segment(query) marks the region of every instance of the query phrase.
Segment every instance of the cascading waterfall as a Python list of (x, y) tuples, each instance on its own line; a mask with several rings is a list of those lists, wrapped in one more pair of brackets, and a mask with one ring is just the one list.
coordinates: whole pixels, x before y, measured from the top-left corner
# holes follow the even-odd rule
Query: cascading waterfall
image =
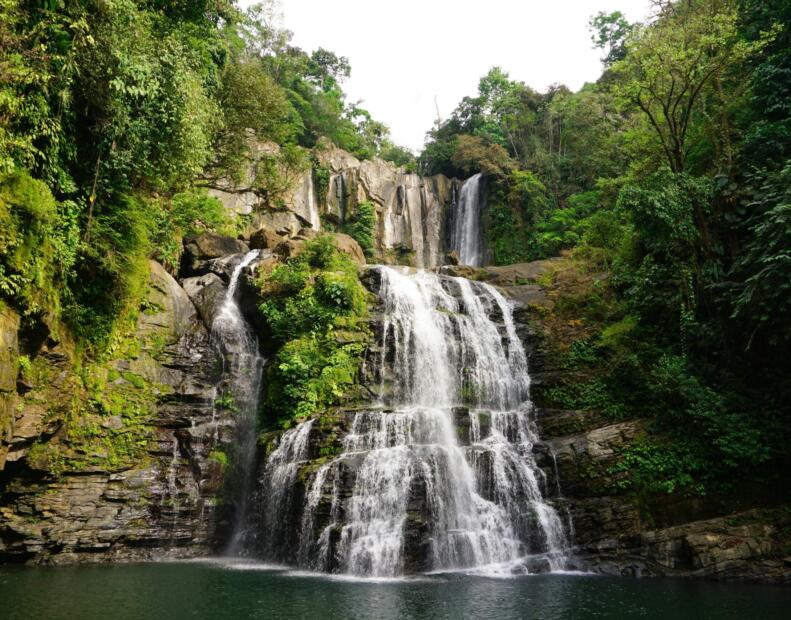
[(236, 500), (234, 528), (228, 550), (229, 554), (235, 555), (241, 550), (245, 532), (249, 493), (255, 461), (257, 412), (264, 359), (260, 354), (258, 341), (255, 334), (244, 318), (236, 298), (241, 273), (259, 256), (259, 250), (254, 250), (244, 255), (232, 273), (225, 297), (212, 323), (211, 336), (212, 342), (223, 360), (223, 385), (225, 389), (220, 398), (222, 406), (234, 407), (237, 418), (237, 450), (233, 460), (236, 471), (236, 487), (238, 491)]
[[(463, 279), (377, 266), (383, 303), (382, 352), (377, 373), (382, 383), (377, 406), (350, 413), (350, 422), (342, 442), (342, 454), (313, 465), (310, 438), (317, 421), (309, 420), (284, 433), (276, 450), (268, 457), (263, 480), (265, 501), (264, 530), (269, 535), (263, 554), (270, 560), (293, 562), (306, 568), (381, 577), (397, 576), (405, 572), (480, 569), (502, 571), (560, 570), (565, 566), (566, 538), (560, 517), (545, 497), (546, 479), (533, 458), (533, 446), (538, 439), (532, 420), (526, 355), (515, 329), (510, 304), (492, 286)], [(460, 437), (459, 419), (468, 419), (469, 438)]]
[(484, 265), (485, 255), (481, 223), (481, 214), (482, 206), (480, 198), (480, 183), (482, 175), (478, 173), (466, 180), (462, 186), (455, 215), (451, 246), (457, 253), (460, 264), (478, 267)]

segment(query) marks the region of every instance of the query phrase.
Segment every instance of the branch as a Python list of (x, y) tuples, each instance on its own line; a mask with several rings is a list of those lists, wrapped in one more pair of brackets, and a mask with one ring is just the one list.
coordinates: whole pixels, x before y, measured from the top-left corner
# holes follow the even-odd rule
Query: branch
[(658, 123), (654, 117), (647, 104), (644, 103), (638, 92), (635, 100), (637, 104), (644, 113), (646, 113), (659, 136), (661, 143), (672, 169), (675, 169), (672, 154), (667, 145), (664, 136)]

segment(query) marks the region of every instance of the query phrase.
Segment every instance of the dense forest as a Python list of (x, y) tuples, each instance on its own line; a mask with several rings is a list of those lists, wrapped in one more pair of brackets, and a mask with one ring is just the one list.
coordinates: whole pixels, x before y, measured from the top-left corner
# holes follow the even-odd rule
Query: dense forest
[(386, 126), (372, 119), (367, 111), (347, 101), (340, 84), (350, 73), (349, 61), (321, 48), (309, 54), (290, 44), (290, 33), (278, 28), (274, 3), (256, 5), (243, 13), (229, 0), (166, 1), (88, 0), (79, 2), (3, 0), (0, 6), (0, 37), (4, 54), (0, 66), (0, 172), (3, 176), (0, 206), (0, 290), (4, 299), (21, 309), (30, 326), (42, 319), (54, 324), (61, 316), (72, 331), (98, 354), (110, 345), (115, 332), (137, 310), (147, 277), (147, 259), (150, 255), (169, 265), (177, 264), (183, 236), (205, 230), (233, 231), (245, 222), (228, 220), (218, 201), (206, 197), (205, 189), (221, 178), (238, 179), (248, 165), (250, 152), (256, 142), (272, 141), (282, 148), (258, 165), (252, 184), (275, 202), (291, 171), (310, 167), (310, 149), (323, 138), (363, 159), (376, 155), (401, 161), (412, 156), (391, 144)]
[(574, 93), (559, 84), (540, 94), (496, 67), (481, 79), (477, 94), (463, 99), (450, 118), (433, 128), (418, 163), (423, 172), (463, 176), (481, 170), (488, 176), (488, 244), (498, 265), (544, 258), (567, 252), (578, 270), (608, 273), (607, 285), (575, 300), (592, 328), (587, 337), (572, 343), (568, 363), (576, 369), (606, 368), (607, 372), (553, 398), (558, 405), (605, 410), (615, 418), (647, 413), (655, 418), (655, 437), (630, 449), (622, 466), (646, 490), (704, 492), (737, 484), (745, 478), (763, 479), (789, 460), (789, 368), (791, 277), (791, 3), (784, 1), (685, 0), (657, 3), (648, 24), (629, 24), (620, 13), (598, 14), (590, 22), (593, 44), (602, 50), (602, 78)]
[(258, 163), (253, 184), (274, 205), (293, 171), (311, 168), (311, 150), (326, 140), (362, 159), (380, 157), (424, 174), (464, 178), (480, 170), (487, 180), (486, 237), (496, 265), (565, 255), (580, 272), (607, 273), (606, 284), (575, 299), (591, 329), (568, 348), (568, 364), (579, 370), (607, 368), (554, 398), (565, 407), (598, 409), (615, 418), (649, 414), (655, 422), (654, 433), (623, 456), (623, 466), (640, 490), (699, 493), (726, 490), (740, 481), (779, 475), (790, 460), (789, 361), (791, 326), (791, 3), (786, 0), (658, 0), (648, 22), (631, 25), (619, 12), (591, 18), (592, 43), (603, 51), (603, 76), (575, 93), (559, 85), (541, 94), (494, 67), (445, 121), (436, 123), (419, 157), (392, 143), (386, 126), (345, 96), (341, 85), (351, 72), (348, 60), (322, 48), (308, 53), (290, 44), (290, 34), (278, 26), (273, 3), (262, 3), (243, 13), (231, 0), (0, 0), (0, 299), (22, 314), (22, 332), (69, 330), (89, 359), (111, 352), (140, 309), (151, 256), (169, 267), (177, 266), (184, 236), (204, 231), (240, 232), (245, 218), (229, 218), (219, 202), (205, 193), (221, 179), (243, 179), (255, 143), (276, 142), (281, 148)]

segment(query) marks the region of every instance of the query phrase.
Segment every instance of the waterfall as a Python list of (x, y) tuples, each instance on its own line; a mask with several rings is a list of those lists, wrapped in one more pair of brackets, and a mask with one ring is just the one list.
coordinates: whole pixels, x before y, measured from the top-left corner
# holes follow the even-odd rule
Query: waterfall
[(376, 266), (382, 307), (381, 354), (377, 363), (381, 389), (376, 405), (350, 412), (338, 455), (321, 459), (310, 448), (318, 421), (311, 419), (286, 432), (266, 463), (263, 481), (267, 495), (263, 524), (269, 538), (262, 554), (269, 560), (291, 562), (310, 569), (380, 577), (396, 576), (406, 572), (480, 569), (503, 572), (563, 569), (568, 545), (561, 519), (548, 499), (545, 476), (533, 458), (533, 445), (539, 440), (531, 415), (526, 354), (515, 328), (510, 304), (490, 285), (433, 273)]
[(480, 198), (480, 182), (483, 175), (479, 173), (466, 180), (461, 189), (459, 200), (455, 215), (451, 246), (457, 253), (460, 264), (478, 267), (484, 265), (485, 255), (481, 224), (481, 216), (482, 206)]
[(228, 553), (235, 555), (240, 551), (245, 534), (245, 526), (248, 509), (248, 497), (255, 465), (257, 414), (264, 360), (260, 354), (257, 337), (242, 315), (236, 296), (241, 274), (259, 255), (259, 250), (246, 253), (233, 270), (225, 297), (212, 323), (211, 340), (223, 360), (223, 377), (220, 404), (235, 411), (237, 440), (234, 459), (236, 495), (234, 525)]

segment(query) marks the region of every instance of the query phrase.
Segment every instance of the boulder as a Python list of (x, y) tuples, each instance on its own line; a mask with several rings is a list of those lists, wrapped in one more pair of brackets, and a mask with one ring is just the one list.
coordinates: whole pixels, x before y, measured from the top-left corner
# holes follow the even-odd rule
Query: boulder
[(359, 266), (364, 266), (366, 263), (366, 259), (363, 251), (359, 244), (355, 239), (348, 235), (343, 233), (334, 233), (332, 236), (332, 242), (335, 247), (349, 256)]
[(234, 238), (213, 233), (205, 233), (201, 235), (189, 237), (184, 241), (184, 252), (182, 258), (182, 275), (187, 276), (201, 275), (209, 271), (209, 260), (233, 254), (244, 253), (250, 250), (244, 242)]
[(251, 235), (250, 240), (250, 249), (273, 249), (283, 240), (283, 236), (278, 234), (274, 229), (265, 226), (262, 226)]
[(154, 332), (167, 333), (169, 343), (176, 342), (194, 323), (196, 319), (196, 311), (188, 295), (169, 273), (157, 261), (149, 261), (150, 269), (149, 288), (147, 300), (149, 310), (140, 314), (139, 321), (139, 331), (146, 334)]
[(197, 310), (205, 326), (210, 329), (215, 316), (218, 309), (225, 297), (226, 292), (226, 288), (221, 278), (216, 273), (209, 273), (204, 275), (185, 279), (182, 284), (185, 291)]
[(285, 239), (276, 246), (273, 251), (279, 257), (284, 260), (295, 257), (300, 253), (305, 241), (298, 239)]

